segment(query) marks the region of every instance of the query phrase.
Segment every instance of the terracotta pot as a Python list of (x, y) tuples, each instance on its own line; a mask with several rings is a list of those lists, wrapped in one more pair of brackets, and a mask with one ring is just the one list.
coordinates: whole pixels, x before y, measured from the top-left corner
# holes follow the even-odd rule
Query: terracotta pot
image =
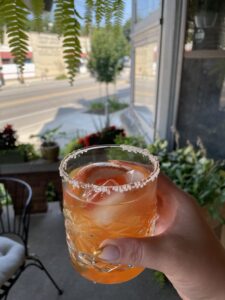
[(41, 145), (40, 151), (41, 150), (42, 157), (50, 162), (53, 162), (58, 161), (59, 152), (59, 148), (60, 149), (58, 144), (56, 143), (53, 144), (48, 146), (49, 145)]

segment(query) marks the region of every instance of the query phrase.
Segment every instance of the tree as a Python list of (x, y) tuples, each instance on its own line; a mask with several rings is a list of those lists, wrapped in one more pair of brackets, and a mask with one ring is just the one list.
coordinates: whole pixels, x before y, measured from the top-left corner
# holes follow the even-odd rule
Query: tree
[(123, 27), (123, 31), (126, 38), (129, 43), (131, 40), (130, 36), (131, 34), (131, 19), (128, 19), (124, 25)]
[(106, 127), (108, 127), (110, 122), (109, 117), (109, 101), (108, 84), (116, 81), (116, 77), (123, 68), (123, 58), (128, 52), (128, 44), (124, 35), (121, 29), (115, 29), (102, 28), (94, 30), (92, 35), (91, 44), (91, 51), (88, 64), (88, 67), (91, 73), (91, 74), (95, 76), (98, 82), (104, 82), (106, 85), (106, 99), (105, 103)]

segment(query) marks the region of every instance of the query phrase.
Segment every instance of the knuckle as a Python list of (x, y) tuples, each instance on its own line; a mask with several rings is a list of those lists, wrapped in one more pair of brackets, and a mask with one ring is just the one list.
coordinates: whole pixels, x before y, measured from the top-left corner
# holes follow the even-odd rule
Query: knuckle
[(123, 258), (124, 256), (126, 259), (126, 263), (132, 264), (135, 265), (140, 265), (142, 264), (143, 256), (143, 250), (141, 245), (142, 244), (137, 241), (139, 240), (131, 239), (130, 239), (128, 243), (127, 243), (126, 239), (125, 242), (124, 240), (126, 247), (122, 247), (123, 249), (122, 253), (121, 253)]

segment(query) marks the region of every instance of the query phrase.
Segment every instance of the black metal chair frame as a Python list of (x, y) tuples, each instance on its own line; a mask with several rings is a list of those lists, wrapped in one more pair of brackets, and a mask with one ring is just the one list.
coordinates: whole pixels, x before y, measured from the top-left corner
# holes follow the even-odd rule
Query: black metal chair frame
[[(4, 195), (4, 199), (6, 199), (6, 202), (4, 206), (2, 206), (2, 212), (0, 206), (0, 236), (12, 236), (16, 237), (20, 239), (24, 246), (25, 252), (25, 256), (24, 263), (9, 280), (3, 284), (0, 288), (0, 299), (6, 300), (9, 292), (12, 287), (20, 276), (24, 270), (31, 266), (35, 266), (44, 272), (50, 280), (57, 290), (60, 296), (63, 292), (59, 287), (55, 281), (46, 268), (40, 260), (37, 255), (29, 253), (28, 245), (28, 241), (30, 218), (30, 213), (32, 194), (32, 190), (30, 186), (24, 181), (16, 178), (6, 177), (0, 177), (0, 183), (9, 182), (13, 182), (18, 184), (24, 187), (27, 192), (26, 198), (21, 212), (20, 214), (16, 214), (14, 209), (13, 215), (13, 219), (10, 213), (10, 200), (7, 194)], [(3, 219), (3, 214), (5, 215), (5, 219)], [(1, 197), (0, 199), (0, 205), (1, 203)]]

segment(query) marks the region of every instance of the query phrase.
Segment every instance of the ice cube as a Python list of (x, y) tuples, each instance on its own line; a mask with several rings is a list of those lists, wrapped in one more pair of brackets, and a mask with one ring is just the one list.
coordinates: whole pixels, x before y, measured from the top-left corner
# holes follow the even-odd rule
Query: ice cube
[(129, 183), (133, 183), (143, 180), (145, 177), (143, 173), (139, 171), (135, 170), (131, 170), (126, 173), (127, 182)]
[(115, 181), (116, 180), (110, 179), (106, 181), (100, 186), (99, 187), (99, 191), (94, 191), (92, 187), (91, 187), (88, 189), (83, 193), (83, 197), (86, 201), (94, 204), (95, 203), (100, 201), (104, 201), (105, 194), (110, 194), (110, 188), (107, 187), (111, 186), (115, 186), (119, 184)]
[(91, 217), (96, 224), (100, 226), (106, 226), (111, 224), (116, 221), (114, 220), (117, 219), (118, 221), (119, 216), (123, 210), (123, 205), (119, 205), (124, 201), (124, 194), (122, 193), (113, 192), (109, 195), (105, 195), (105, 197), (99, 203), (94, 206), (92, 210), (90, 210)]

